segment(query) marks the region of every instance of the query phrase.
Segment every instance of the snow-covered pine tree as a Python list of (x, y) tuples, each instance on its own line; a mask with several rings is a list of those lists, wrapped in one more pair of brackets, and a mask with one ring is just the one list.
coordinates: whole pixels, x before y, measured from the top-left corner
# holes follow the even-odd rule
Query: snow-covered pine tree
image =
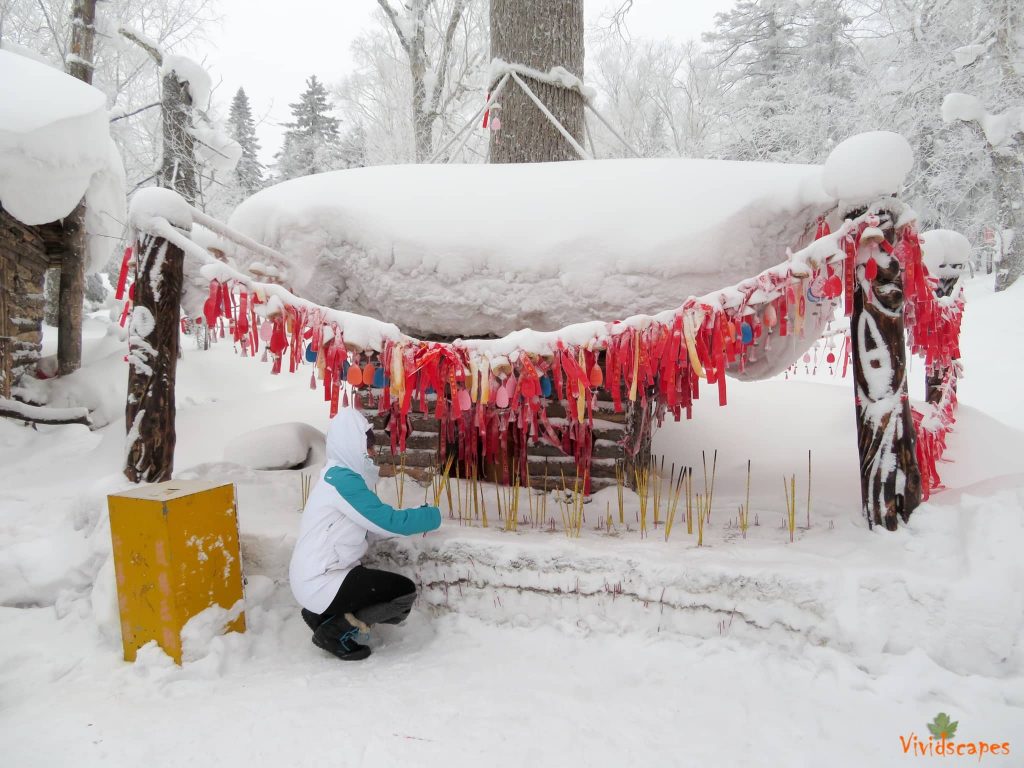
[(792, 40), (797, 58), (797, 65), (784, 72), (778, 80), (784, 108), (775, 118), (789, 160), (807, 162), (823, 162), (835, 145), (854, 133), (876, 127), (872, 125), (858, 125), (860, 118), (855, 97), (859, 90), (869, 87), (863, 79), (864, 71), (850, 34), (852, 20), (846, 9), (847, 0), (806, 0), (797, 7), (794, 19), (796, 30)]
[(263, 185), (264, 166), (258, 161), (258, 153), (260, 146), (256, 137), (255, 126), (248, 97), (241, 86), (232, 99), (228, 120), (228, 130), (230, 135), (241, 147), (242, 155), (232, 174), (234, 182), (237, 186), (240, 194), (243, 199), (255, 194)]
[(298, 102), (290, 104), (293, 120), (284, 124), (287, 128), (282, 149), (277, 155), (276, 175), (281, 181), (331, 170), (342, 166), (339, 150), (339, 120), (330, 114), (332, 107), (328, 98), (328, 92), (314, 74), (306, 80), (307, 87)]
[(714, 30), (703, 37), (710, 45), (716, 68), (722, 69), (727, 92), (725, 113), (731, 115), (729, 131), (733, 136), (724, 143), (723, 154), (730, 159), (769, 160), (786, 161), (793, 147), (786, 139), (788, 115), (785, 109), (787, 78), (801, 63), (796, 38), (795, 15), (799, 5), (789, 0), (737, 0), (731, 11), (716, 14)]

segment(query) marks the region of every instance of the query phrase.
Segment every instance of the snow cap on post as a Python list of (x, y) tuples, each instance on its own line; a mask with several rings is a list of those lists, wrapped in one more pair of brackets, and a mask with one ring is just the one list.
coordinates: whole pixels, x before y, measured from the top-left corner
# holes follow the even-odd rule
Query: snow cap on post
[(876, 131), (855, 135), (843, 141), (833, 149), (825, 163), (823, 174), (823, 186), (828, 194), (846, 204), (869, 203), (898, 192), (902, 186), (913, 164), (913, 152), (908, 142), (901, 135), (886, 131)]
[(920, 235), (923, 260), (931, 276), (942, 279), (959, 277), (967, 271), (971, 254), (971, 245), (969, 240), (959, 232), (936, 228)]

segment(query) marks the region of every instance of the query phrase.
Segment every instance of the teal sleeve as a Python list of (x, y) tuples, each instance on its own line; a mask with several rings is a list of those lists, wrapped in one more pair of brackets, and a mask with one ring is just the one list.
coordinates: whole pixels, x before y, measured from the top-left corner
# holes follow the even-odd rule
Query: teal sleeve
[(408, 509), (397, 509), (381, 501), (375, 493), (368, 488), (361, 475), (349, 469), (340, 467), (333, 467), (326, 473), (324, 478), (355, 511), (361, 519), (360, 523), (369, 530), (395, 535), (409, 535), (431, 531), (441, 526), (441, 514), (439, 508), (426, 506)]

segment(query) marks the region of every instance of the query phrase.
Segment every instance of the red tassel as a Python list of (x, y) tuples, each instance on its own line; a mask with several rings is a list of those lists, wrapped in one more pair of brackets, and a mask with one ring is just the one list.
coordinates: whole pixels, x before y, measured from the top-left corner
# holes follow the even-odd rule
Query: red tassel
[(115, 299), (120, 300), (124, 298), (126, 282), (130, 263), (133, 250), (130, 244), (124, 251), (115, 294)]

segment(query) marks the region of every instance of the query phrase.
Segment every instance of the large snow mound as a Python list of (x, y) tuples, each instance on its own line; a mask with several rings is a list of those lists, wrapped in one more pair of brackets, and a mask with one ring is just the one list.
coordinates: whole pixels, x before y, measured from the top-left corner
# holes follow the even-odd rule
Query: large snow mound
[(97, 269), (107, 260), (112, 244), (120, 236), (125, 216), (125, 185), (123, 165), (110, 137), (105, 95), (98, 89), (31, 59), (0, 49), (0, 80), (3, 84), (3, 97), (0, 101), (0, 205), (17, 219), (29, 225), (43, 224), (59, 220), (70, 214), (84, 197), (89, 210), (86, 221), (91, 267)]
[[(427, 165), (360, 168), (295, 179), (260, 192), (239, 206), (229, 221), (231, 227), (298, 260), (303, 266), (285, 271), (288, 288), (314, 302), (390, 321), (412, 334), (503, 335), (525, 327), (546, 331), (584, 320), (611, 320), (675, 308), (686, 300), (738, 282), (785, 260), (787, 247), (800, 247), (813, 235), (814, 221), (837, 202), (822, 189), (820, 166), (697, 160), (661, 159), (502, 165)], [(234, 254), (243, 267), (265, 258), (238, 251)]]

